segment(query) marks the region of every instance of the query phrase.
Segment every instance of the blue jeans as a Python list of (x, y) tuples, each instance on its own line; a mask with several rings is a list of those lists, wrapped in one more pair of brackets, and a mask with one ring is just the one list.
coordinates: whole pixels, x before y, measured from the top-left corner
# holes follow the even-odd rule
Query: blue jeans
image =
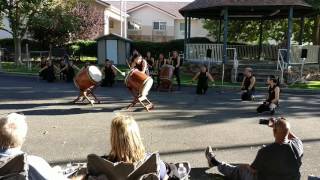
[(221, 173), (232, 180), (257, 180), (257, 176), (250, 171), (246, 168), (241, 168), (238, 166), (234, 166), (226, 163), (222, 163), (222, 164), (218, 166), (218, 169), (220, 173)]

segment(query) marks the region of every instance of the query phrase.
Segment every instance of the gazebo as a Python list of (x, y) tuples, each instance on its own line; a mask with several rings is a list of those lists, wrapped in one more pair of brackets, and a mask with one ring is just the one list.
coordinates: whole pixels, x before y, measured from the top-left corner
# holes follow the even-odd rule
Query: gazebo
[(180, 13), (185, 17), (185, 58), (187, 53), (186, 46), (190, 39), (191, 25), (191, 18), (217, 19), (218, 20), (223, 21), (223, 46), (222, 52), (223, 64), (227, 63), (227, 50), (228, 24), (229, 20), (255, 20), (260, 21), (259, 53), (259, 58), (261, 54), (263, 27), (264, 20), (283, 19), (288, 19), (287, 39), (287, 43), (285, 59), (286, 63), (290, 61), (291, 53), (291, 42), (293, 27), (293, 18), (300, 18), (301, 22), (300, 24), (301, 28), (299, 39), (299, 44), (302, 44), (304, 22), (304, 18), (313, 16), (317, 14), (317, 10), (315, 9), (309, 4), (303, 0), (197, 0), (180, 9)]

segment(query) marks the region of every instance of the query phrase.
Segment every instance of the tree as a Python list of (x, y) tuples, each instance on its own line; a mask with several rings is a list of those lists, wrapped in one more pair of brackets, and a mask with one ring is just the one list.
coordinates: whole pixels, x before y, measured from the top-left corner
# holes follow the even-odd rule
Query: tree
[(32, 35), (33, 39), (37, 40), (45, 47), (49, 47), (50, 44), (61, 46), (70, 41), (73, 34), (77, 32), (80, 26), (80, 19), (72, 15), (72, 13), (67, 11), (65, 7), (61, 5), (56, 5), (49, 8), (44, 9), (39, 13), (30, 19), (30, 23), (29, 32)]
[(50, 0), (0, 0), (0, 8), (1, 14), (8, 18), (9, 22), (10, 29), (11, 30), (2, 28), (2, 30), (4, 30), (12, 34), (14, 42), (15, 50), (15, 59), (16, 63), (20, 64), (22, 63), (21, 56), (21, 42), (23, 38), (24, 38), (29, 26), (30, 22), (30, 18), (37, 14), (41, 9), (46, 8), (49, 4)]
[(104, 11), (99, 10), (97, 6), (95, 6), (95, 1), (89, 0), (83, 1), (85, 0), (79, 0), (75, 2), (74, 7), (72, 10), (72, 14), (80, 20), (80, 26), (77, 32), (73, 35), (73, 40), (91, 40), (99, 36), (100, 34), (104, 29)]
[[(314, 45), (320, 45), (320, 15), (318, 15), (314, 17), (313, 20), (314, 21), (312, 29), (312, 41)], [(306, 1), (313, 5), (313, 7), (319, 11), (320, 13), (320, 1), (318, 0), (308, 0)]]

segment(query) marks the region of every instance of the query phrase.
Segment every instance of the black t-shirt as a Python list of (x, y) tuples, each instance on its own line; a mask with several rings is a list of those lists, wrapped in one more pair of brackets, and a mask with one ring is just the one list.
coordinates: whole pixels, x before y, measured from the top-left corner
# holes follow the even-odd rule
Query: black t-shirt
[(297, 139), (292, 139), (288, 143), (282, 144), (273, 143), (259, 150), (255, 160), (252, 164), (251, 167), (257, 170), (258, 180), (300, 180), (300, 174), (299, 169), (301, 165), (301, 160), (303, 153), (303, 146), (301, 140)]

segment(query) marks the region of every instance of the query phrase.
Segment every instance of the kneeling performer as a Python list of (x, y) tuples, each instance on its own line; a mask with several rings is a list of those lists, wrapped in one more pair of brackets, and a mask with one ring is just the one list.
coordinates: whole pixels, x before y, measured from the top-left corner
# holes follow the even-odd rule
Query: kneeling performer
[(241, 90), (243, 91), (241, 95), (242, 102), (243, 101), (250, 101), (254, 100), (255, 87), (256, 81), (254, 74), (253, 76), (253, 72), (252, 68), (249, 68), (249, 67), (245, 69), (244, 74), (245, 75), (243, 80)]
[(276, 77), (272, 75), (270, 76), (269, 76), (267, 81), (268, 87), (268, 94), (265, 102), (257, 108), (257, 112), (260, 113), (267, 111), (270, 111), (272, 115), (275, 113), (275, 108), (279, 106), (280, 90), (279, 84), (279, 80), (275, 78)]

